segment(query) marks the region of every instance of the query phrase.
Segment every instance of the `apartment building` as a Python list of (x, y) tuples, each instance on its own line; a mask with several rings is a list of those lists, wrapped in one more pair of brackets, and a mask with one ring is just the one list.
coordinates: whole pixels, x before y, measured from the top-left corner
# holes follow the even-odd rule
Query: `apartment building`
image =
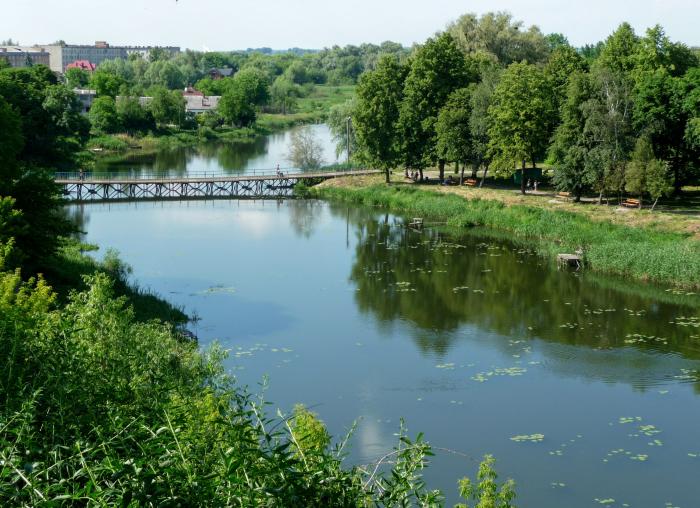
[[(81, 60), (85, 60), (95, 65), (99, 65), (102, 61), (120, 58), (125, 59), (132, 54), (138, 54), (144, 58), (148, 58), (152, 50), (156, 48), (152, 46), (112, 46), (105, 41), (98, 41), (93, 45), (77, 45), (65, 44), (22, 46), (0, 46), (0, 52), (20, 51), (27, 53), (48, 53), (48, 65), (53, 72), (63, 73), (69, 64)], [(180, 47), (157, 47), (172, 55), (180, 53)]]

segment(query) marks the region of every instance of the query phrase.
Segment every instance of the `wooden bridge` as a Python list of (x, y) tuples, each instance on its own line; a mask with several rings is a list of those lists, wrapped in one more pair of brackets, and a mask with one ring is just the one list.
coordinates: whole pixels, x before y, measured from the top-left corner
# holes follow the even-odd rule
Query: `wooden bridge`
[(232, 175), (209, 173), (189, 173), (184, 176), (171, 176), (166, 174), (120, 173), (56, 173), (55, 182), (61, 186), (63, 195), (67, 200), (78, 202), (107, 201), (160, 200), (213, 199), (235, 198), (254, 199), (275, 199), (292, 197), (294, 185), (300, 181), (337, 178), (337, 177), (365, 175), (381, 173), (377, 170), (361, 169), (332, 169), (309, 171), (262, 171), (258, 170), (241, 175)]

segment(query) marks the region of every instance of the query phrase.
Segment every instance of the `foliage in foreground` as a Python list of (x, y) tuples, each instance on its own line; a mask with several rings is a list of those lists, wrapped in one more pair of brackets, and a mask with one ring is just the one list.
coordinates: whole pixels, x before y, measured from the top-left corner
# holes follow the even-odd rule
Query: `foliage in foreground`
[[(73, 293), (66, 307), (57, 308), (53, 291), (42, 279), (23, 282), (18, 271), (0, 273), (0, 504), (4, 506), (67, 506), (78, 505), (121, 506), (438, 506), (443, 500), (440, 492), (427, 490), (420, 475), (432, 452), (420, 435), (415, 442), (408, 439), (403, 428), (397, 448), (371, 467), (342, 467), (348, 437), (331, 450), (329, 436), (321, 422), (305, 408), (297, 407), (292, 415), (266, 416), (264, 398), (252, 396), (222, 372), (223, 352), (216, 347), (204, 353), (165, 323), (137, 321), (125, 298), (117, 298), (105, 273), (86, 278), (87, 290)], [(463, 480), (460, 489), (467, 499), (500, 499), (488, 506), (511, 507), (512, 489), (509, 482), (498, 492), (490, 458), (482, 465), (476, 490)]]
[(326, 187), (315, 189), (314, 194), (320, 197), (338, 199), (366, 205), (387, 207), (396, 212), (446, 221), (453, 226), (484, 226), (513, 233), (516, 241), (524, 241), (542, 254), (553, 257), (560, 253), (583, 249), (586, 265), (595, 271), (693, 288), (700, 287), (700, 242), (677, 233), (668, 233), (591, 221), (583, 215), (520, 205), (509, 206), (497, 201), (476, 199), (468, 200), (455, 195), (440, 194), (411, 187), (391, 187), (377, 185), (364, 188), (348, 188)]

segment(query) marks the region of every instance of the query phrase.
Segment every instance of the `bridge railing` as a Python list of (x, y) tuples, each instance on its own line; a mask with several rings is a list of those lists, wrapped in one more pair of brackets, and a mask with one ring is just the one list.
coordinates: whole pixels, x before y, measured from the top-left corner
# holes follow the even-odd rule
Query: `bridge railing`
[(224, 172), (218, 171), (206, 172), (197, 172), (187, 171), (180, 173), (168, 171), (159, 172), (145, 171), (135, 171), (131, 170), (103, 172), (97, 171), (89, 171), (55, 172), (55, 180), (101, 180), (105, 181), (116, 180), (157, 180), (180, 179), (204, 179), (258, 177), (271, 177), (296, 176), (307, 174), (311, 176), (322, 174), (333, 174), (342, 173), (349, 174), (366, 171), (366, 168), (346, 167), (326, 167), (312, 170), (302, 170), (294, 168), (280, 168), (279, 172), (275, 169), (263, 169), (243, 170), (239, 172)]

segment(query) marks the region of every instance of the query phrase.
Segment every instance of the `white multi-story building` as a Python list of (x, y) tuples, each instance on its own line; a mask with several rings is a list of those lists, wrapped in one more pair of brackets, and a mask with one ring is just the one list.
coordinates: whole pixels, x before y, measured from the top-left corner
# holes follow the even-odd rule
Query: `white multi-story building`
[[(103, 61), (120, 58), (125, 59), (132, 54), (138, 54), (145, 58), (149, 57), (151, 51), (157, 47), (151, 46), (112, 46), (104, 41), (98, 41), (93, 45), (75, 45), (65, 44), (22, 46), (0, 46), (0, 53), (4, 49), (18, 51), (48, 53), (49, 60), (48, 64), (52, 71), (59, 73), (63, 73), (68, 65), (78, 60), (86, 60), (93, 64), (98, 65)], [(179, 54), (180, 47), (158, 47), (171, 55)]]

